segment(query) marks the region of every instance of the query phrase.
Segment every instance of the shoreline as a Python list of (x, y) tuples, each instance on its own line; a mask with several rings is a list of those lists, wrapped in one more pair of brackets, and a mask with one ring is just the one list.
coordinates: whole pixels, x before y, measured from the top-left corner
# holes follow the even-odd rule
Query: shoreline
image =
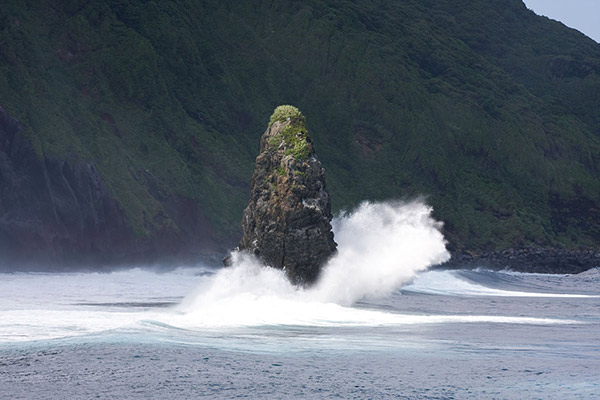
[(488, 268), (494, 270), (508, 269), (519, 272), (556, 274), (577, 274), (596, 267), (600, 267), (600, 249), (594, 250), (570, 250), (551, 248), (524, 248), (522, 249), (510, 249), (499, 251), (469, 251), (453, 252), (450, 260), (432, 268), (437, 269), (461, 269)]

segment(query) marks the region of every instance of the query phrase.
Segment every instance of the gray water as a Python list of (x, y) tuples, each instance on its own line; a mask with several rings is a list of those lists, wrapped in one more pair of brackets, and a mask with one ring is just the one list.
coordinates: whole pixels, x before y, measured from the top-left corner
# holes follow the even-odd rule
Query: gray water
[(380, 298), (371, 294), (348, 304), (321, 298), (314, 302), (315, 293), (287, 287), (277, 272), (251, 267), (229, 271), (194, 267), (159, 273), (139, 269), (112, 273), (35, 274), (29, 273), (0, 274), (0, 399), (93, 399), (293, 398), (504, 399), (600, 399), (600, 270), (596, 269), (577, 275), (546, 275), (464, 270), (420, 272)]

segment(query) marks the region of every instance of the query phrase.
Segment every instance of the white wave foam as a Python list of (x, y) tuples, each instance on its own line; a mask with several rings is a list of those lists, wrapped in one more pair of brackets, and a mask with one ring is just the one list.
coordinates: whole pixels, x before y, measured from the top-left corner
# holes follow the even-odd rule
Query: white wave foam
[(239, 254), (234, 254), (234, 266), (223, 270), (203, 283), (194, 294), (187, 297), (182, 303), (178, 314), (160, 315), (160, 321), (174, 327), (194, 330), (210, 328), (228, 328), (271, 325), (327, 327), (356, 326), (383, 326), (458, 323), (498, 323), (546, 325), (555, 324), (575, 324), (579, 322), (573, 320), (541, 318), (482, 315), (414, 315), (393, 313), (377, 310), (359, 309), (321, 300), (315, 296), (315, 291), (322, 291), (322, 287), (307, 290), (292, 286), (283, 271), (262, 266), (255, 258)]
[(444, 239), (440, 231), (441, 224), (431, 218), (431, 208), (419, 202), (407, 203), (373, 203), (365, 202), (352, 213), (345, 213), (334, 220), (334, 231), (339, 251), (325, 267), (319, 281), (310, 290), (292, 286), (282, 271), (261, 266), (258, 261), (247, 255), (234, 254), (233, 267), (224, 269), (206, 281), (181, 304), (182, 315), (175, 317), (174, 324), (189, 326), (226, 326), (276, 324), (297, 325), (380, 324), (391, 319), (395, 321), (400, 317), (380, 312), (353, 309), (346, 307), (361, 299), (386, 296), (432, 264), (443, 262), (449, 258)]
[(455, 271), (428, 271), (417, 276), (412, 283), (404, 287), (403, 290), (413, 292), (429, 294), (460, 296), (489, 296), (512, 297), (534, 297), (557, 298), (596, 298), (600, 297), (595, 295), (553, 293), (531, 292), (504, 290), (492, 288), (470, 282), (460, 278)]
[(149, 311), (156, 303), (166, 305), (177, 302), (190, 290), (194, 287), (196, 276), (211, 271), (204, 268), (183, 268), (163, 273), (148, 271), (137, 268), (109, 273), (26, 273), (0, 274), (0, 343), (37, 340), (43, 340), (84, 335), (116, 329), (136, 328), (139, 318), (159, 318), (170, 313), (166, 308), (159, 311)]
[(451, 257), (445, 248), (445, 241), (440, 231), (442, 225), (431, 217), (432, 208), (418, 202), (405, 204), (399, 203), (374, 203), (364, 202), (351, 214), (343, 214), (334, 221), (335, 238), (339, 246), (338, 254), (325, 267), (321, 278), (311, 293), (314, 299), (349, 305), (363, 298), (384, 297), (390, 294), (421, 271), (432, 265), (447, 261)]
[(563, 324), (578, 324), (578, 321), (562, 319), (484, 315), (421, 315), (401, 314), (372, 310), (357, 309), (332, 303), (323, 303), (303, 301), (296, 299), (284, 299), (277, 297), (263, 297), (241, 296), (246, 302), (231, 300), (219, 305), (215, 304), (178, 315), (165, 315), (161, 321), (176, 327), (194, 330), (209, 328), (233, 328), (245, 326), (292, 326), (315, 327), (359, 327), (390, 326), (457, 323), (492, 323), (548, 325)]
[[(198, 274), (198, 269), (180, 270), (162, 274), (138, 270), (132, 270), (109, 274), (55, 274), (43, 275), (27, 274), (6, 276), (0, 283), (0, 342), (68, 337), (114, 330), (148, 330), (150, 320), (166, 326), (195, 330), (216, 328), (273, 325), (296, 326), (364, 326), (465, 323), (565, 324), (578, 322), (552, 319), (475, 315), (409, 315), (349, 307), (362, 298), (385, 297), (413, 278), (410, 290), (447, 294), (512, 295), (507, 292), (475, 285), (444, 273), (430, 272), (414, 277), (430, 265), (449, 259), (440, 230), (440, 224), (430, 217), (431, 209), (422, 203), (364, 203), (355, 211), (336, 218), (334, 226), (339, 252), (326, 266), (318, 283), (311, 288), (305, 289), (291, 285), (282, 271), (261, 266), (257, 260), (249, 256), (234, 254), (234, 266), (222, 269), (214, 274)], [(199, 286), (175, 308), (161, 308), (152, 304), (172, 304), (193, 285)]]

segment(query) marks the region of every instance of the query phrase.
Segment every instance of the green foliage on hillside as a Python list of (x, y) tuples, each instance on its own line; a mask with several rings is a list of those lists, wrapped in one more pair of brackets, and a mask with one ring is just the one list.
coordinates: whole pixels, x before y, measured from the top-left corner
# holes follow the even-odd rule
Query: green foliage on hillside
[(140, 235), (148, 235), (161, 226), (177, 229), (160, 204), (164, 196), (176, 194), (197, 199), (223, 238), (237, 236), (260, 138), (270, 113), (277, 104), (294, 104), (304, 111), (315, 148), (327, 172), (327, 181), (335, 209), (349, 208), (364, 199), (425, 197), (445, 225), (453, 246), (464, 248), (520, 247), (533, 244), (570, 247), (598, 245), (600, 238), (600, 62), (600, 45), (578, 33), (529, 11), (519, 0), (451, 0), (279, 1), (107, 0), (31, 1), (6, 0), (0, 10), (0, 104), (24, 125), (38, 152), (49, 157), (74, 157), (94, 161)]

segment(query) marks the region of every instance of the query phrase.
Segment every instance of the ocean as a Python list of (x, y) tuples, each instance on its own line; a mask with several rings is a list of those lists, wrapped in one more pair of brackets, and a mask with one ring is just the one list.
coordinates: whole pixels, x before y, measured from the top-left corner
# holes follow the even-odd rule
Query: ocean
[(319, 282), (309, 289), (291, 286), (282, 271), (261, 266), (255, 259), (238, 254), (232, 267), (218, 268), (201, 265), (173, 268), (136, 268), (110, 272), (0, 272), (0, 399), (194, 399), (198, 398), (483, 399), (600, 399), (600, 268), (575, 275), (551, 275), (518, 273), (507, 271), (430, 269), (434, 265), (448, 258), (439, 223), (430, 218), (431, 209), (420, 203), (365, 203), (352, 213), (342, 215), (333, 222), (340, 253), (326, 266)]

